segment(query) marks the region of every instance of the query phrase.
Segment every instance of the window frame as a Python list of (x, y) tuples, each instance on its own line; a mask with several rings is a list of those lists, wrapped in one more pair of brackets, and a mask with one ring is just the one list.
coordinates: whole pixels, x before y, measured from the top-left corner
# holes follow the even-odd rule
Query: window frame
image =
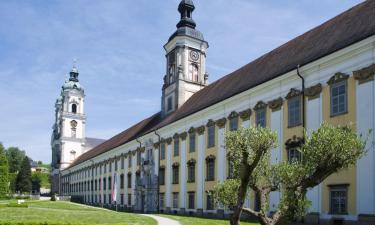
[(196, 150), (196, 134), (194, 133), (190, 133), (189, 136), (189, 153), (195, 152)]
[(173, 192), (172, 197), (172, 208), (178, 208), (179, 206), (179, 192)]
[(209, 158), (207, 159), (206, 160), (206, 181), (215, 181), (215, 159)]
[(173, 157), (177, 157), (181, 154), (179, 154), (180, 148), (179, 150), (180, 144), (179, 137), (175, 137), (174, 140), (174, 146)]
[(172, 166), (172, 184), (179, 184), (179, 166)]
[[(296, 96), (289, 98), (287, 102), (288, 106), (288, 128), (299, 126), (302, 124), (302, 102), (301, 95), (297, 95), (299, 96)], [(295, 107), (294, 103), (296, 102), (298, 101), (297, 107)], [(295, 119), (292, 122), (291, 118)], [(294, 116), (298, 115), (298, 118)], [(299, 110), (298, 111), (298, 112), (295, 111)], [(293, 117), (292, 115), (293, 112)]]
[(165, 152), (166, 148), (165, 150), (165, 145), (163, 142), (160, 147), (160, 160), (165, 160)]
[[(333, 117), (341, 115), (348, 113), (348, 87), (347, 80), (342, 80), (344, 81), (337, 82), (330, 85), (330, 116)], [(339, 110), (339, 106), (340, 104), (339, 100), (340, 96), (340, 93), (338, 93), (338, 95), (334, 97), (333, 94), (333, 90), (340, 87), (343, 86), (345, 90), (345, 93), (343, 94), (344, 100), (343, 105), (344, 103), (344, 110), (342, 111)], [(334, 98), (337, 98), (338, 104), (337, 102), (337, 107), (338, 111), (337, 112), (333, 112), (334, 107), (333, 102)]]
[[(329, 186), (329, 214), (334, 215), (347, 215), (348, 213), (348, 186), (350, 185), (344, 184), (342, 185), (335, 185)], [(344, 207), (344, 212), (338, 212), (334, 211), (333, 200), (332, 196), (333, 192), (340, 192), (338, 191), (343, 191), (345, 192), (344, 201), (345, 209)]]
[[(159, 185), (165, 185), (165, 168), (159, 168), (159, 175), (158, 179), (159, 181)], [(162, 174), (164, 175), (161, 175)]]
[[(267, 125), (267, 115), (266, 108), (263, 108), (255, 110), (255, 122), (256, 126), (259, 126), (265, 128)], [(262, 114), (263, 118), (262, 121), (260, 118)]]
[(214, 124), (207, 127), (207, 148), (211, 148), (215, 147), (215, 143), (216, 139), (215, 134), (215, 126)]
[(188, 209), (195, 209), (195, 192), (188, 192)]
[(187, 168), (188, 172), (187, 170), (188, 174), (188, 178), (187, 182), (190, 183), (194, 183), (195, 181), (195, 163), (192, 163), (188, 164)]

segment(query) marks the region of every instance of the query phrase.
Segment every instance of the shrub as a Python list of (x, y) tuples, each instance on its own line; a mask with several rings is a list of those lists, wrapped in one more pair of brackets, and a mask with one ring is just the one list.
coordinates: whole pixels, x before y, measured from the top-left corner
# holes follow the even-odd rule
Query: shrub
[(52, 194), (51, 197), (50, 201), (51, 200), (52, 201), (56, 201), (56, 194)]

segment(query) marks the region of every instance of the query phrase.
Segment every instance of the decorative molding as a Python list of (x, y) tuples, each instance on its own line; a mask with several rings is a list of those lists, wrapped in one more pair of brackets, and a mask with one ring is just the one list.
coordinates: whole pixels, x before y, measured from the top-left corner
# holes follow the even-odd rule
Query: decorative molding
[(180, 165), (179, 162), (174, 162), (172, 165), (172, 167), (178, 167)]
[(161, 137), (160, 144), (164, 144), (166, 141), (163, 137), (162, 139)]
[(172, 137), (170, 137), (166, 139), (166, 142), (168, 145), (171, 144), (172, 141)]
[(206, 126), (208, 127), (216, 125), (215, 124), (215, 120), (214, 122), (211, 118), (207, 123)]
[(141, 173), (140, 169), (137, 169), (136, 172), (136, 174), (140, 174)]
[(310, 99), (316, 98), (319, 97), (320, 92), (321, 94), (322, 88), (322, 84), (320, 83), (317, 84), (312, 86), (305, 89), (305, 96), (309, 98)]
[(153, 144), (153, 147), (156, 149), (158, 149), (160, 145), (160, 142), (157, 142)]
[(137, 151), (138, 150), (134, 150), (133, 152), (132, 150), (132, 155), (135, 156)]
[(236, 111), (232, 111), (228, 117), (228, 119), (230, 119), (238, 117), (239, 115)]
[(145, 147), (141, 147), (140, 149), (141, 153), (144, 153), (145, 151)]
[(216, 125), (220, 128), (221, 128), (225, 127), (226, 123), (226, 118), (224, 117), (216, 121)]
[(338, 72), (334, 74), (327, 82), (328, 85), (332, 85), (332, 84), (340, 82), (348, 79), (349, 77), (349, 75), (344, 73)]
[(208, 155), (210, 156), (207, 156), (205, 160), (207, 161), (211, 161), (216, 159), (217, 158), (213, 155)]
[(182, 132), (179, 136), (182, 140), (186, 140), (187, 134), (187, 132)]
[(196, 160), (192, 158), (193, 159), (191, 159), (187, 161), (187, 165), (195, 165), (196, 164)]
[(265, 109), (267, 106), (267, 104), (262, 101), (258, 101), (256, 105), (254, 107), (255, 112), (256, 110)]
[(243, 111), (239, 112), (239, 114), (240, 118), (244, 121), (249, 120), (252, 113), (252, 111), (249, 107), (249, 109), (247, 109)]
[(292, 148), (301, 147), (304, 143), (304, 139), (300, 137), (297, 137), (295, 134), (292, 138), (287, 140), (285, 144), (287, 150), (288, 149)]
[(268, 105), (271, 110), (274, 111), (280, 110), (283, 103), (283, 99), (280, 97), (275, 99), (274, 99), (268, 102)]
[(302, 94), (302, 91), (299, 90), (294, 88), (291, 88), (289, 92), (286, 96), (285, 98), (288, 99), (299, 96)]
[(179, 138), (179, 134), (177, 133), (176, 132), (173, 136), (173, 139), (178, 139)]
[(201, 125), (203, 126), (201, 126), (197, 128), (197, 132), (200, 136), (201, 135), (203, 134), (205, 130), (205, 126)]
[(159, 169), (165, 169), (165, 165), (161, 165), (160, 164)]
[(190, 127), (190, 129), (188, 131), (189, 134), (197, 132), (195, 131), (197, 130), (193, 127)]
[(369, 66), (361, 69), (359, 70), (353, 71), (353, 75), (355, 79), (359, 81), (359, 83), (365, 83), (365, 82), (373, 80), (375, 73), (375, 64), (373, 64)]

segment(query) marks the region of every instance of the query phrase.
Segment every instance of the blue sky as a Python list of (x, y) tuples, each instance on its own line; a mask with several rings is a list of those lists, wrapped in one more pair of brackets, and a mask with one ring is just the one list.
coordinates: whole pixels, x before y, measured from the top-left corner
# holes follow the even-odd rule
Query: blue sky
[[(109, 138), (140, 120), (158, 111), (160, 107), (162, 80), (165, 73), (165, 60), (163, 46), (174, 31), (179, 18), (177, 7), (179, 0), (47, 0), (2, 0), (0, 4), (0, 95), (1, 99), (0, 122), (0, 140), (6, 147), (17, 146), (23, 149), (35, 160), (51, 161), (50, 138), (54, 116), (54, 102), (72, 65), (73, 59), (78, 59), (79, 78), (86, 92), (87, 137)], [(210, 46), (207, 53), (207, 70), (210, 75), (209, 80), (214, 81), (278, 46), (359, 3), (359, 0), (294, 0), (271, 1), (257, 0), (195, 0), (196, 9), (193, 15), (199, 29), (204, 35)]]

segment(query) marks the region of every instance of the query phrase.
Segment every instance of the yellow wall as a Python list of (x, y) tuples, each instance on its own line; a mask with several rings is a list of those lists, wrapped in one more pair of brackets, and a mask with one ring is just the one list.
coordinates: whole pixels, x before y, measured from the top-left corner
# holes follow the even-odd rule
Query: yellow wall
[[(329, 187), (326, 185), (339, 184), (349, 184), (348, 189), (348, 214), (356, 214), (356, 166), (351, 167), (351, 168), (344, 170), (332, 175), (325, 180), (322, 184), (322, 208), (323, 212), (329, 212), (330, 205), (329, 201)], [(331, 117), (330, 112), (330, 86), (326, 84), (323, 88), (322, 97), (323, 95), (323, 120), (330, 124), (337, 125), (352, 124), (353, 129), (356, 129), (356, 93), (355, 89), (356, 85), (356, 82), (353, 77), (349, 77), (347, 81), (348, 99), (348, 113), (342, 115)]]

